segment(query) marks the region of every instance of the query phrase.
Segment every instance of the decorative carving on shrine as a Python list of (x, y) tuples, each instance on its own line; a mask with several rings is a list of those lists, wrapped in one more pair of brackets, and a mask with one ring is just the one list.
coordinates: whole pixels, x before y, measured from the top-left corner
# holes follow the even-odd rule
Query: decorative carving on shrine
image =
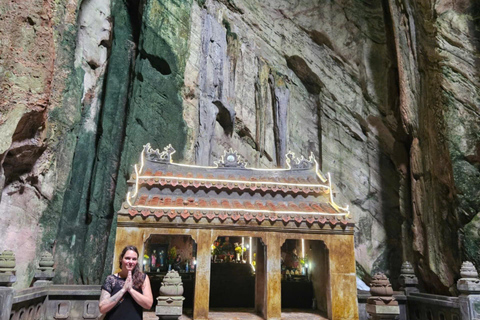
[(393, 296), (393, 290), (390, 282), (386, 275), (380, 272), (374, 275), (372, 279), (370, 292), (372, 296), (367, 299), (367, 303), (366, 310), (371, 316), (372, 320), (389, 319), (394, 319), (400, 314), (400, 310), (397, 302)]
[(419, 292), (418, 288), (415, 287), (418, 285), (418, 279), (415, 274), (414, 269), (410, 262), (406, 261), (402, 263), (399, 280), (401, 286), (401, 290), (404, 290), (407, 295), (413, 292)]
[(294, 152), (291, 151), (287, 153), (286, 158), (286, 162), (290, 169), (310, 169), (314, 167), (316, 163), (316, 162), (312, 152), (308, 160), (306, 159), (302, 156), (300, 158), (296, 158)]
[(152, 149), (150, 143), (147, 143), (144, 147), (144, 151), (145, 157), (146, 159), (154, 162), (165, 163), (170, 163), (172, 160), (172, 156), (176, 151), (170, 144), (164, 148), (164, 151), (160, 152), (159, 149)]
[(476, 294), (480, 293), (480, 280), (478, 276), (478, 272), (472, 262), (468, 261), (464, 261), (462, 265), (460, 271), (461, 278), (457, 282), (457, 289), (463, 294), (471, 294), (475, 293)]

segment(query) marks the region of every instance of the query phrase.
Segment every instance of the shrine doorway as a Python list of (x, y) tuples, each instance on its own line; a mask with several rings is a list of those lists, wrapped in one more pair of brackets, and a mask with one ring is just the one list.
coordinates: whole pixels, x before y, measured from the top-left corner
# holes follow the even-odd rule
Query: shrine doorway
[(183, 235), (151, 234), (144, 244), (143, 270), (150, 278), (154, 300), (153, 311), (155, 308), (160, 287), (163, 278), (169, 270), (177, 270), (182, 279), (184, 291), (183, 295), (185, 299), (183, 303), (185, 309), (192, 309), (194, 300), (195, 279), (196, 263), (197, 247), (196, 243), (190, 235)]
[(209, 302), (209, 309), (238, 309), (240, 308), (250, 310), (253, 314), (255, 306), (256, 266), (257, 252), (264, 249), (259, 238), (242, 236), (218, 236), (212, 245), (211, 256), (210, 291)]
[(296, 239), (286, 239), (281, 248), (281, 271), (282, 275), (281, 286), (281, 303), (282, 311), (293, 310), (309, 310), (313, 313), (317, 313), (327, 317), (330, 295), (329, 291), (330, 289), (329, 266), (328, 251), (323, 241), (318, 240)]

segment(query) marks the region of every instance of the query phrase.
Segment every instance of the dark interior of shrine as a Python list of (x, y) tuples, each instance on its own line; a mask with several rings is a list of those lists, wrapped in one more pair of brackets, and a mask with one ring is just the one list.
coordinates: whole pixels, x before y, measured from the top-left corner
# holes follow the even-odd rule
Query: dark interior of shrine
[[(254, 309), (256, 296), (256, 281), (263, 281), (257, 278), (257, 258), (260, 250), (265, 254), (265, 247), (259, 238), (247, 237), (223, 236), (216, 239), (212, 244), (211, 250), (210, 299), (210, 308), (245, 308)], [(327, 309), (328, 267), (328, 252), (323, 242), (298, 239), (287, 239), (281, 248), (281, 299), (282, 309), (317, 309), (326, 313)], [(143, 270), (150, 276), (155, 302), (163, 278), (170, 269), (177, 270), (182, 278), (184, 290), (184, 306), (189, 309), (193, 308), (196, 258), (196, 243), (191, 237), (180, 235), (151, 235), (145, 243), (145, 250), (143, 260)]]
[(298, 239), (287, 239), (281, 249), (281, 255), (282, 259), (281, 266), (282, 273), (281, 292), (281, 303), (282, 309), (310, 309), (319, 310), (325, 313), (327, 312), (327, 288), (329, 287), (328, 274), (328, 260), (326, 248), (322, 241), (317, 241)]
[(211, 280), (210, 281), (210, 308), (254, 308), (255, 304), (255, 287), (256, 275), (255, 271), (256, 263), (256, 255), (259, 250), (263, 250), (263, 245), (259, 244), (258, 238), (246, 237), (236, 237), (218, 237), (212, 245)]
[(152, 308), (154, 311), (162, 280), (168, 271), (172, 269), (178, 271), (182, 279), (184, 291), (183, 297), (185, 297), (184, 304), (185, 308), (193, 308), (194, 289), (195, 279), (196, 255), (196, 246), (195, 242), (190, 236), (176, 235), (151, 235), (145, 243), (145, 249), (143, 261), (143, 270), (147, 273), (150, 279), (154, 300)]

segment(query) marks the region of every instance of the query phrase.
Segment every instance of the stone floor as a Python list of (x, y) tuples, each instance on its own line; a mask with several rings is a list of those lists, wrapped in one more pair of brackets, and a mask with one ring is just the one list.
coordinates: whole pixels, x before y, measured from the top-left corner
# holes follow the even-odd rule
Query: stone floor
[[(237, 309), (211, 309), (209, 313), (209, 320), (262, 320), (263, 318), (255, 314), (253, 310), (247, 309), (235, 308)], [(327, 320), (327, 318), (322, 316), (318, 313), (308, 310), (303, 310), (287, 309), (282, 311), (282, 320), (296, 320), (300, 319), (305, 320)], [(185, 310), (185, 314), (180, 317), (179, 320), (192, 320), (192, 310)], [(157, 318), (154, 312), (145, 312), (143, 318), (145, 320), (156, 320)]]

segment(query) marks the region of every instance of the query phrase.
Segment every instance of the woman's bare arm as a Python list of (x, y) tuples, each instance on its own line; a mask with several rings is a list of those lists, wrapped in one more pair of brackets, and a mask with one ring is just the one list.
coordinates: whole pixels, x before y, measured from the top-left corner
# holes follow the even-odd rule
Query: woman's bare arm
[(141, 293), (132, 288), (129, 291), (129, 292), (135, 301), (141, 306), (145, 309), (150, 309), (153, 303), (153, 299), (151, 287), (150, 283), (149, 278), (150, 277), (146, 276), (142, 288), (142, 292), (144, 293)]
[(125, 287), (124, 287), (118, 292), (112, 296), (109, 292), (103, 289), (102, 289), (100, 298), (99, 307), (100, 313), (104, 314), (111, 310), (121, 299), (125, 293), (126, 291)]

